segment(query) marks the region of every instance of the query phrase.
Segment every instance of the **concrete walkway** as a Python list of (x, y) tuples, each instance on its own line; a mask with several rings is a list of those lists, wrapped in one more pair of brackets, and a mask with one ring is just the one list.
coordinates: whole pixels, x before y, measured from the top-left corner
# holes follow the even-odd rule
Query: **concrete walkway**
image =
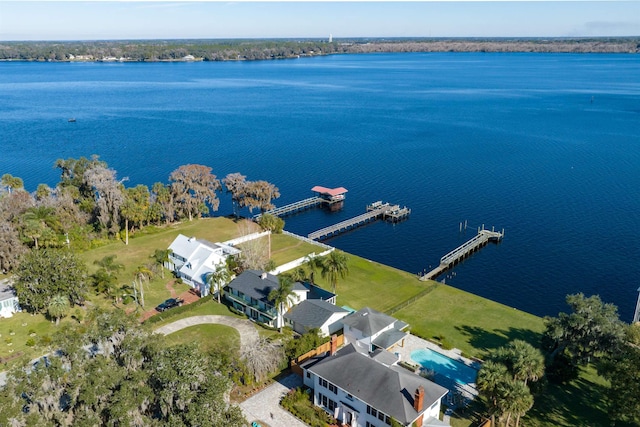
[(286, 377), (282, 378), (275, 383), (254, 395), (240, 404), (240, 406), (246, 418), (250, 424), (255, 420), (263, 426), (276, 427), (307, 427), (307, 425), (279, 406), (280, 399), (291, 389), (302, 385), (302, 380), (297, 374), (291, 374)]
[(200, 316), (194, 316), (178, 320), (157, 329), (153, 332), (161, 334), (167, 335), (185, 328), (192, 326), (204, 324), (219, 324), (229, 326), (238, 330), (240, 337), (240, 341), (241, 349), (245, 348), (258, 339), (259, 335), (253, 323), (248, 320), (230, 316), (216, 315), (202, 315)]

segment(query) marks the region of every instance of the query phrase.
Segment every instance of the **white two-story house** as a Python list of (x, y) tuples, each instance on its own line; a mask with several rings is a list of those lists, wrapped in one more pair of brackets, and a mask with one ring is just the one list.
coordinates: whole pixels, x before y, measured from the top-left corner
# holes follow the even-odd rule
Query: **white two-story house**
[(211, 290), (206, 278), (209, 273), (214, 272), (219, 265), (225, 265), (227, 257), (236, 256), (240, 253), (240, 250), (234, 247), (220, 243), (212, 243), (205, 240), (199, 240), (194, 237), (189, 237), (179, 234), (169, 247), (171, 252), (169, 256), (169, 262), (164, 266), (171, 270), (186, 283), (198, 291), (202, 297), (206, 296), (211, 292), (217, 292), (217, 289)]
[(332, 350), (323, 356), (310, 359), (302, 365), (304, 384), (313, 389), (313, 403), (322, 408), (337, 419), (340, 423), (354, 427), (382, 427), (392, 425), (392, 418), (403, 426), (433, 427), (450, 425), (439, 419), (442, 398), (448, 393), (447, 389), (396, 365), (398, 358), (392, 353), (379, 349), (372, 353), (364, 351), (353, 344), (348, 344), (337, 352), (333, 344)]

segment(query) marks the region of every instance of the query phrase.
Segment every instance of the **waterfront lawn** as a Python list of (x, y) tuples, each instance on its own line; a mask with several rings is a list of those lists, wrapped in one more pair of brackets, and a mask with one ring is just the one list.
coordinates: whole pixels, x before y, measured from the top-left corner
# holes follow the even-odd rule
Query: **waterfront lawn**
[(544, 330), (544, 319), (449, 286), (438, 283), (434, 290), (407, 307), (396, 312), (394, 316), (410, 324), (412, 333), (426, 339), (443, 340), (451, 347), (456, 347), (468, 355), (483, 358), (489, 350), (502, 346), (515, 339), (522, 339), (539, 348), (541, 334)]
[[(367, 306), (379, 311), (384, 312), (417, 295), (429, 286), (429, 283), (418, 281), (415, 275), (350, 254), (348, 264), (349, 274), (344, 278), (339, 278), (337, 284), (337, 305), (347, 305), (357, 310)], [(325, 289), (332, 290), (330, 283), (321, 277), (320, 272), (315, 272), (315, 282)]]

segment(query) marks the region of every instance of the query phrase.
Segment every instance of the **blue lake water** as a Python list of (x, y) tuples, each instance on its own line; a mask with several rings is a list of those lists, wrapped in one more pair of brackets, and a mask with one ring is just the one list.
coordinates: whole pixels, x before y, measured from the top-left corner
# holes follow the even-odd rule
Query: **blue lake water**
[[(57, 158), (99, 155), (132, 185), (166, 181), (171, 171), (185, 163), (210, 165), (218, 178), (234, 171), (275, 183), (281, 191), (280, 205), (311, 196), (311, 186), (346, 187), (349, 192), (342, 212), (314, 210), (286, 218), (286, 228), (302, 235), (364, 212), (366, 204), (380, 199), (412, 208), (411, 219), (395, 225), (377, 222), (329, 240), (330, 245), (416, 274), (438, 264), (440, 257), (472, 236), (480, 225), (506, 230), (504, 243), (486, 247), (441, 278), (451, 285), (538, 315), (553, 315), (566, 310), (566, 293), (596, 294), (618, 306), (623, 319), (631, 320), (640, 283), (640, 196), (640, 55), (613, 55), (435, 53), (407, 54), (341, 55), (282, 61), (215, 63), (0, 63), (0, 172), (22, 177), (28, 190), (34, 190), (39, 182), (54, 185), (60, 177), (52, 165)], [(230, 199), (224, 194), (218, 215), (231, 213)], [(469, 229), (461, 234), (459, 224), (467, 219)]]

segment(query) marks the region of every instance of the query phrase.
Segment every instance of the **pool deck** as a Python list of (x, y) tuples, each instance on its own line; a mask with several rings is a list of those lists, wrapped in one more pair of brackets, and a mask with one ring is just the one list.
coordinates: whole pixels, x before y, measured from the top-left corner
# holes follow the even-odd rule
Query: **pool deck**
[[(480, 368), (480, 363), (462, 356), (460, 350), (456, 349), (446, 350), (431, 342), (410, 334), (405, 338), (403, 347), (394, 347), (392, 351), (400, 354), (400, 360), (412, 363), (419, 364), (411, 358), (411, 353), (416, 350), (427, 348), (451, 358), (477, 370)], [(476, 383), (470, 383), (462, 385), (440, 375), (436, 375), (435, 382), (447, 388), (452, 391), (458, 391), (467, 399), (471, 400), (477, 396)]]

